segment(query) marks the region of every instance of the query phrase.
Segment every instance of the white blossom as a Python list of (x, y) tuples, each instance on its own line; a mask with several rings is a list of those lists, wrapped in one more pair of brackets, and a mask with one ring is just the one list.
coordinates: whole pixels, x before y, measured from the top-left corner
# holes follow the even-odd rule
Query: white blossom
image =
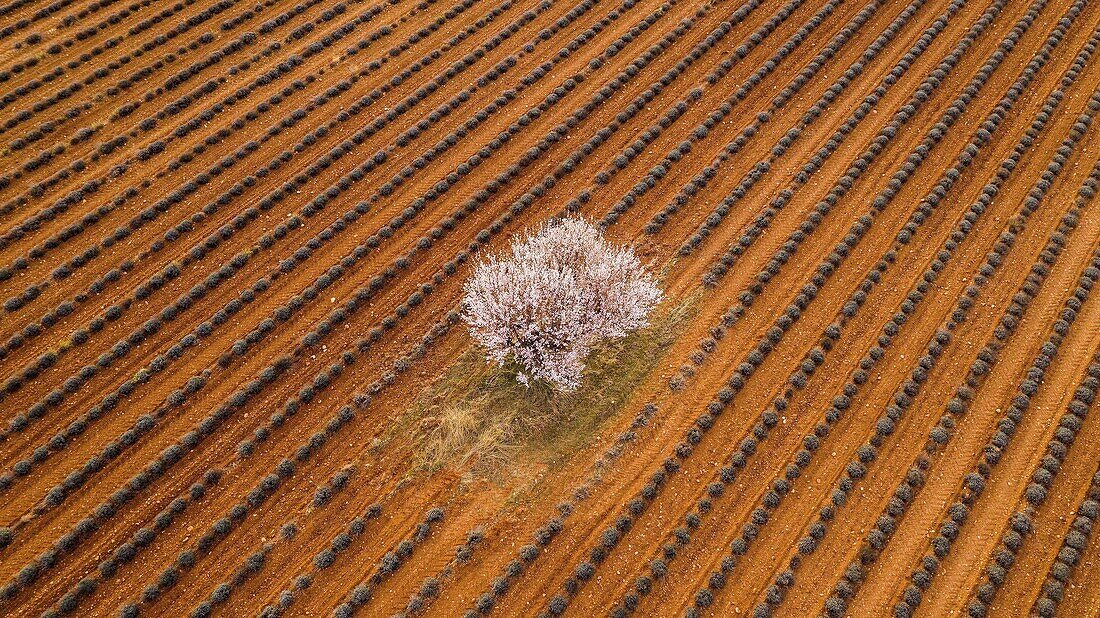
[(479, 263), (466, 286), (462, 313), (473, 337), (484, 347), (490, 360), (502, 365), (512, 359), (523, 368), (517, 379), (527, 385), (529, 378), (545, 380), (561, 390), (572, 390), (580, 384), (584, 363), (592, 345), (598, 341), (623, 337), (633, 330), (647, 325), (647, 315), (663, 298), (654, 278), (646, 272), (631, 248), (612, 245), (603, 236), (600, 230), (582, 219), (572, 218), (546, 224), (534, 233), (513, 239), (512, 256), (491, 256)]

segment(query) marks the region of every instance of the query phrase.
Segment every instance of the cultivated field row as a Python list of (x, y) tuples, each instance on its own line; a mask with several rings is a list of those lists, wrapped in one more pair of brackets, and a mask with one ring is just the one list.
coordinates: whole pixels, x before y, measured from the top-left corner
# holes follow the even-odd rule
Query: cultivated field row
[[(1097, 605), (1100, 428), (1093, 407), (1100, 384), (1100, 136), (1100, 8), (1094, 0), (788, 0), (461, 0), (236, 1), (15, 0), (0, 7), (0, 613), (7, 615), (398, 615), (969, 616), (1092, 615)], [(430, 471), (414, 467), (424, 445), (403, 424), (424, 390), (468, 354), (470, 339), (459, 317), (464, 281), (481, 255), (505, 249), (514, 233), (567, 214), (599, 222), (609, 240), (632, 244), (661, 279), (669, 312), (688, 307), (649, 370), (582, 444), (518, 482), (484, 478), (457, 465)]]

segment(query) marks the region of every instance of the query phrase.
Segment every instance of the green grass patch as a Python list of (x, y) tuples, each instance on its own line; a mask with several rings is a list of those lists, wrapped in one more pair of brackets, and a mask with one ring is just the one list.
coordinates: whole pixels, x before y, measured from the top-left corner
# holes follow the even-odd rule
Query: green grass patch
[(389, 438), (410, 436), (417, 442), (420, 459), (413, 467), (431, 471), (447, 467), (496, 480), (508, 479), (517, 464), (536, 463), (552, 467), (592, 441), (604, 422), (619, 412), (637, 387), (658, 364), (693, 311), (694, 297), (675, 306), (658, 308), (651, 320), (651, 325), (624, 338), (598, 345), (589, 356), (583, 382), (577, 390), (566, 393), (556, 392), (544, 384), (520, 385), (516, 380), (517, 368), (486, 363), (484, 353), (472, 344), (436, 383), (425, 388), (409, 412), (392, 427)]

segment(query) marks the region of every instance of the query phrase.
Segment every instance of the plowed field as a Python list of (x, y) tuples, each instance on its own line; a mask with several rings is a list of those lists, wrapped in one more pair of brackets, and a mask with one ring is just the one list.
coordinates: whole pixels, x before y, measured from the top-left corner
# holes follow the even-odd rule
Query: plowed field
[[(1100, 616), (1100, 364), (1100, 1), (1094, 0), (503, 0), (299, 0), (4, 0), (0, 25), (0, 616), (330, 616)], [(633, 245), (667, 292), (660, 319), (668, 334), (623, 387), (591, 387), (614, 401), (565, 441), (533, 440), (507, 452), (493, 475), (472, 458), (425, 466), (423, 403), (477, 353), (459, 316), (464, 281), (482, 254), (506, 250), (513, 235), (569, 213), (599, 222), (610, 240)]]

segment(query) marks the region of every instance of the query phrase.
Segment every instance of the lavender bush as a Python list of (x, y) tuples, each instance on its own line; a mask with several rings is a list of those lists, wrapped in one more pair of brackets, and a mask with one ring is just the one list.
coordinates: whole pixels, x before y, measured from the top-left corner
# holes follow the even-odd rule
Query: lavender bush
[(465, 287), (463, 315), (472, 335), (486, 350), (489, 360), (502, 365), (514, 360), (521, 368), (516, 378), (525, 385), (532, 379), (545, 380), (559, 390), (573, 390), (580, 384), (584, 362), (594, 342), (623, 337), (631, 331), (647, 325), (647, 315), (663, 298), (654, 278), (647, 273), (630, 247), (619, 247), (607, 242), (600, 230), (583, 219), (570, 218), (548, 224), (512, 242), (512, 256), (490, 256), (479, 264)]

